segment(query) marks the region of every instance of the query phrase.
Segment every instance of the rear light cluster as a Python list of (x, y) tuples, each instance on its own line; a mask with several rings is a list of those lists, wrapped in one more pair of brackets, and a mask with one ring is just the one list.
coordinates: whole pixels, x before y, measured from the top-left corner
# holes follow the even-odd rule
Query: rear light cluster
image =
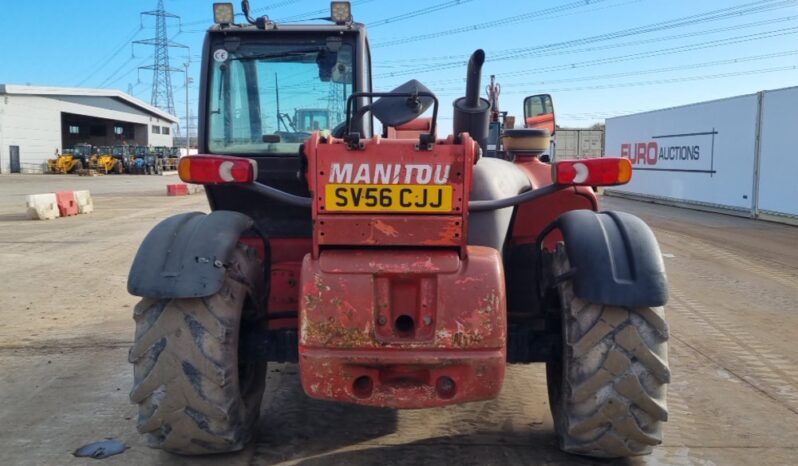
[(188, 183), (201, 184), (251, 183), (255, 181), (257, 170), (257, 163), (251, 159), (228, 156), (195, 155), (182, 157), (179, 162), (178, 171), (181, 180)]
[(609, 186), (625, 184), (630, 181), (632, 174), (632, 164), (627, 158), (617, 158), (605, 157), (604, 158), (577, 160), (567, 160), (555, 162), (552, 166), (553, 174), (553, 180), (556, 184), (565, 185), (592, 186)]

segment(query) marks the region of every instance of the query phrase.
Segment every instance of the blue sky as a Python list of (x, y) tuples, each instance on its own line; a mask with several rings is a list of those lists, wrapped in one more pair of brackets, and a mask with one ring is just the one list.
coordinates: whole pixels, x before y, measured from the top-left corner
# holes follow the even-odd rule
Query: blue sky
[[(503, 87), (501, 98), (502, 109), (518, 116), (524, 95), (546, 92), (553, 93), (560, 126), (586, 127), (606, 117), (783, 87), (798, 85), (798, 0), (512, 0), (355, 0), (354, 18), (369, 25), (376, 90), (387, 90), (413, 77), (424, 83), (442, 98), (442, 118), (450, 117), (449, 103), (464, 91), (465, 58), (476, 48), (484, 48), (488, 57), (483, 76), (483, 87), (491, 73)], [(6, 1), (0, 19), (0, 40), (4, 47), (0, 65), (0, 83), (119, 88), (149, 102), (153, 72), (135, 69), (151, 62), (152, 47), (129, 43), (155, 36), (153, 17), (138, 14), (155, 8), (158, 0), (42, 0), (34, 2)], [(190, 49), (170, 49), (173, 67), (191, 60), (189, 71), (196, 83), (189, 87), (191, 107), (195, 109), (203, 29), (212, 22), (212, 2), (201, 0), (165, 0), (166, 10), (182, 17), (182, 30), (176, 20), (169, 21), (169, 36)], [(316, 16), (330, 5), (322, 0), (250, 0), (252, 8), (275, 19)], [(182, 73), (172, 74), (178, 116), (185, 116), (185, 91)], [(744, 13), (718, 11), (748, 4)], [(400, 15), (434, 9), (403, 20)]]

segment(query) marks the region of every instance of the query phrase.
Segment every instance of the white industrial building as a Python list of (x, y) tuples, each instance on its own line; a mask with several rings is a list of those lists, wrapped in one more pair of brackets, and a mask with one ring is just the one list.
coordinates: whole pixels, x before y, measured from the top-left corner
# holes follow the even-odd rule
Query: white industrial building
[(42, 172), (47, 160), (64, 150), (80, 143), (87, 143), (96, 146), (123, 144), (150, 146), (172, 146), (173, 126), (179, 121), (176, 117), (118, 90), (73, 88), (0, 84), (0, 173)]

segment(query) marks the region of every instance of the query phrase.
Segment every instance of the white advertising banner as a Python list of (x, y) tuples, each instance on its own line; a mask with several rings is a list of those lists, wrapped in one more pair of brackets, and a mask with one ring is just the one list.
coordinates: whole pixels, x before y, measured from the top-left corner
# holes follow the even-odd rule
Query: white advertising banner
[(758, 208), (761, 212), (779, 215), (798, 216), (798, 183), (795, 178), (798, 173), (798, 87), (772, 91), (766, 91), (763, 98), (762, 113)]
[(607, 190), (659, 198), (680, 202), (697, 203), (736, 209), (751, 210), (753, 199), (757, 94), (738, 97), (608, 119), (606, 123), (606, 155), (628, 157), (633, 163), (633, 177), (629, 184)]

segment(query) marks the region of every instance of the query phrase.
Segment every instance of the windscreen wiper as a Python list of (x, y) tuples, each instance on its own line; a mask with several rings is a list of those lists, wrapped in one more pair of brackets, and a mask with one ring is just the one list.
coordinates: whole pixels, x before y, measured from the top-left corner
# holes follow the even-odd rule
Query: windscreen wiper
[(298, 50), (278, 53), (266, 54), (261, 54), (238, 57), (235, 57), (230, 60), (244, 61), (265, 59), (269, 59), (284, 58), (295, 56), (305, 55), (309, 53), (316, 53), (320, 51), (320, 48), (313, 48), (315, 49), (302, 50)]

